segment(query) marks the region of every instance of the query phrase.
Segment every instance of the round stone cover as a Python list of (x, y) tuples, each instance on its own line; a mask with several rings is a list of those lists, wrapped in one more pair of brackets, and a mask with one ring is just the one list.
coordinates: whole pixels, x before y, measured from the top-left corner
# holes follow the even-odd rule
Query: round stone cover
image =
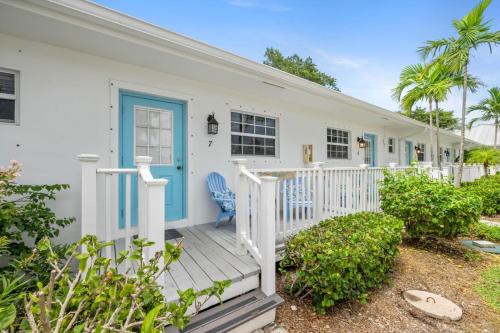
[(403, 293), (403, 297), (409, 304), (428, 315), (434, 318), (441, 319), (448, 319), (454, 321), (459, 320), (462, 316), (462, 309), (454, 303), (440, 295), (425, 291), (417, 290), (408, 290)]

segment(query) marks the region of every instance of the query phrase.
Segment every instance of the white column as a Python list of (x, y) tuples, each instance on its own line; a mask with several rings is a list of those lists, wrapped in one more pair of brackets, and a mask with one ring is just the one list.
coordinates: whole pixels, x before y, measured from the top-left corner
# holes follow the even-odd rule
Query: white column
[(245, 168), (245, 159), (234, 159), (233, 162), (235, 166), (234, 169), (233, 182), (234, 180), (234, 192), (236, 196), (236, 215), (235, 219), (236, 229), (236, 253), (239, 255), (246, 255), (247, 251), (244, 245), (242, 237), (243, 237), (243, 233), (248, 233), (247, 226), (248, 210), (247, 206), (248, 200), (248, 188), (245, 183), (244, 179), (241, 175), (241, 170)]
[(274, 294), (276, 290), (275, 281), (275, 256), (276, 258), (275, 244), (276, 240), (275, 235), (275, 220), (276, 194), (275, 190), (276, 186), (277, 177), (267, 177), (260, 177), (262, 183), (261, 192), (260, 213), (261, 218), (260, 222), (261, 244), (262, 261), (261, 266), (261, 289), (264, 294), (268, 296)]
[(317, 171), (317, 181), (315, 189), (316, 193), (314, 193), (314, 198), (315, 202), (314, 209), (314, 218), (315, 216), (314, 222), (317, 223), (324, 219), (325, 211), (324, 212), (325, 204), (325, 194), (326, 188), (325, 190), (326, 183), (324, 180), (324, 172), (323, 168), (324, 162), (313, 162), (312, 164), (314, 169)]
[(99, 159), (99, 155), (89, 154), (81, 154), (77, 156), (81, 164), (81, 172), (82, 170), (81, 179), (81, 236), (90, 235), (97, 235), (97, 167), (97, 163)]
[(165, 179), (154, 179), (151, 174), (150, 167), (151, 157), (139, 156), (135, 160), (138, 168), (138, 217), (139, 237), (144, 238), (155, 243), (153, 246), (148, 247), (145, 254), (145, 259), (148, 260), (154, 257), (155, 253), (164, 249), (165, 215), (164, 206), (165, 208), (165, 187), (168, 181)]

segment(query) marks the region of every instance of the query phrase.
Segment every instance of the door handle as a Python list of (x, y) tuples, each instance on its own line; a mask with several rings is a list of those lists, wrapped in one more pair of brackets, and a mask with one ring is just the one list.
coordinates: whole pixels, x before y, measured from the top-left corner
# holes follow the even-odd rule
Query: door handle
[(182, 165), (178, 165), (177, 168), (177, 170), (181, 170), (183, 168)]

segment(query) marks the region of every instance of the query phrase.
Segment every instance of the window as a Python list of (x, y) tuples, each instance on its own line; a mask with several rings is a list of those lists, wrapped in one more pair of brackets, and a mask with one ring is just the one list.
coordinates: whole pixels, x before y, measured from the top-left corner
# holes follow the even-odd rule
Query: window
[(445, 160), (446, 162), (450, 162), (451, 160), (451, 153), (450, 148), (446, 148), (444, 151), (445, 156)]
[(330, 159), (350, 159), (350, 133), (351, 132), (332, 128), (327, 128), (327, 157)]
[(417, 154), (417, 158), (419, 162), (424, 162), (425, 160), (425, 144), (421, 143), (418, 143), (417, 146), (419, 152)]
[(394, 153), (395, 151), (395, 139), (393, 138), (388, 138), (388, 152), (390, 153)]
[(153, 108), (136, 105), (134, 106), (135, 120), (135, 156), (152, 156), (152, 164), (172, 165), (173, 140), (172, 135), (173, 112), (169, 110)]
[(264, 156), (276, 156), (277, 126), (277, 119), (274, 118), (238, 112), (231, 112), (231, 155)]
[(19, 106), (18, 95), (18, 72), (8, 70), (0, 69), (0, 122), (7, 123), (18, 123), (18, 110)]

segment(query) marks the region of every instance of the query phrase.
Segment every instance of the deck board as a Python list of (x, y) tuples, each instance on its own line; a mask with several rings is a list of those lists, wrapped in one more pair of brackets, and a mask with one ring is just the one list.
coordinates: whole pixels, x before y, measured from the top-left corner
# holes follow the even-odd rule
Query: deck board
[(214, 281), (230, 280), (234, 283), (259, 273), (260, 268), (256, 261), (248, 254), (243, 256), (235, 254), (235, 236), (231, 234), (231, 226), (222, 226), (216, 229), (213, 224), (209, 224), (176, 229), (182, 234), (183, 238), (168, 240), (173, 243), (182, 241), (183, 247), (183, 251), (179, 261), (171, 264), (169, 272), (166, 275), (166, 284), (164, 293), (168, 301), (172, 301), (178, 299), (177, 289), (183, 290), (192, 288), (198, 291), (211, 286)]

